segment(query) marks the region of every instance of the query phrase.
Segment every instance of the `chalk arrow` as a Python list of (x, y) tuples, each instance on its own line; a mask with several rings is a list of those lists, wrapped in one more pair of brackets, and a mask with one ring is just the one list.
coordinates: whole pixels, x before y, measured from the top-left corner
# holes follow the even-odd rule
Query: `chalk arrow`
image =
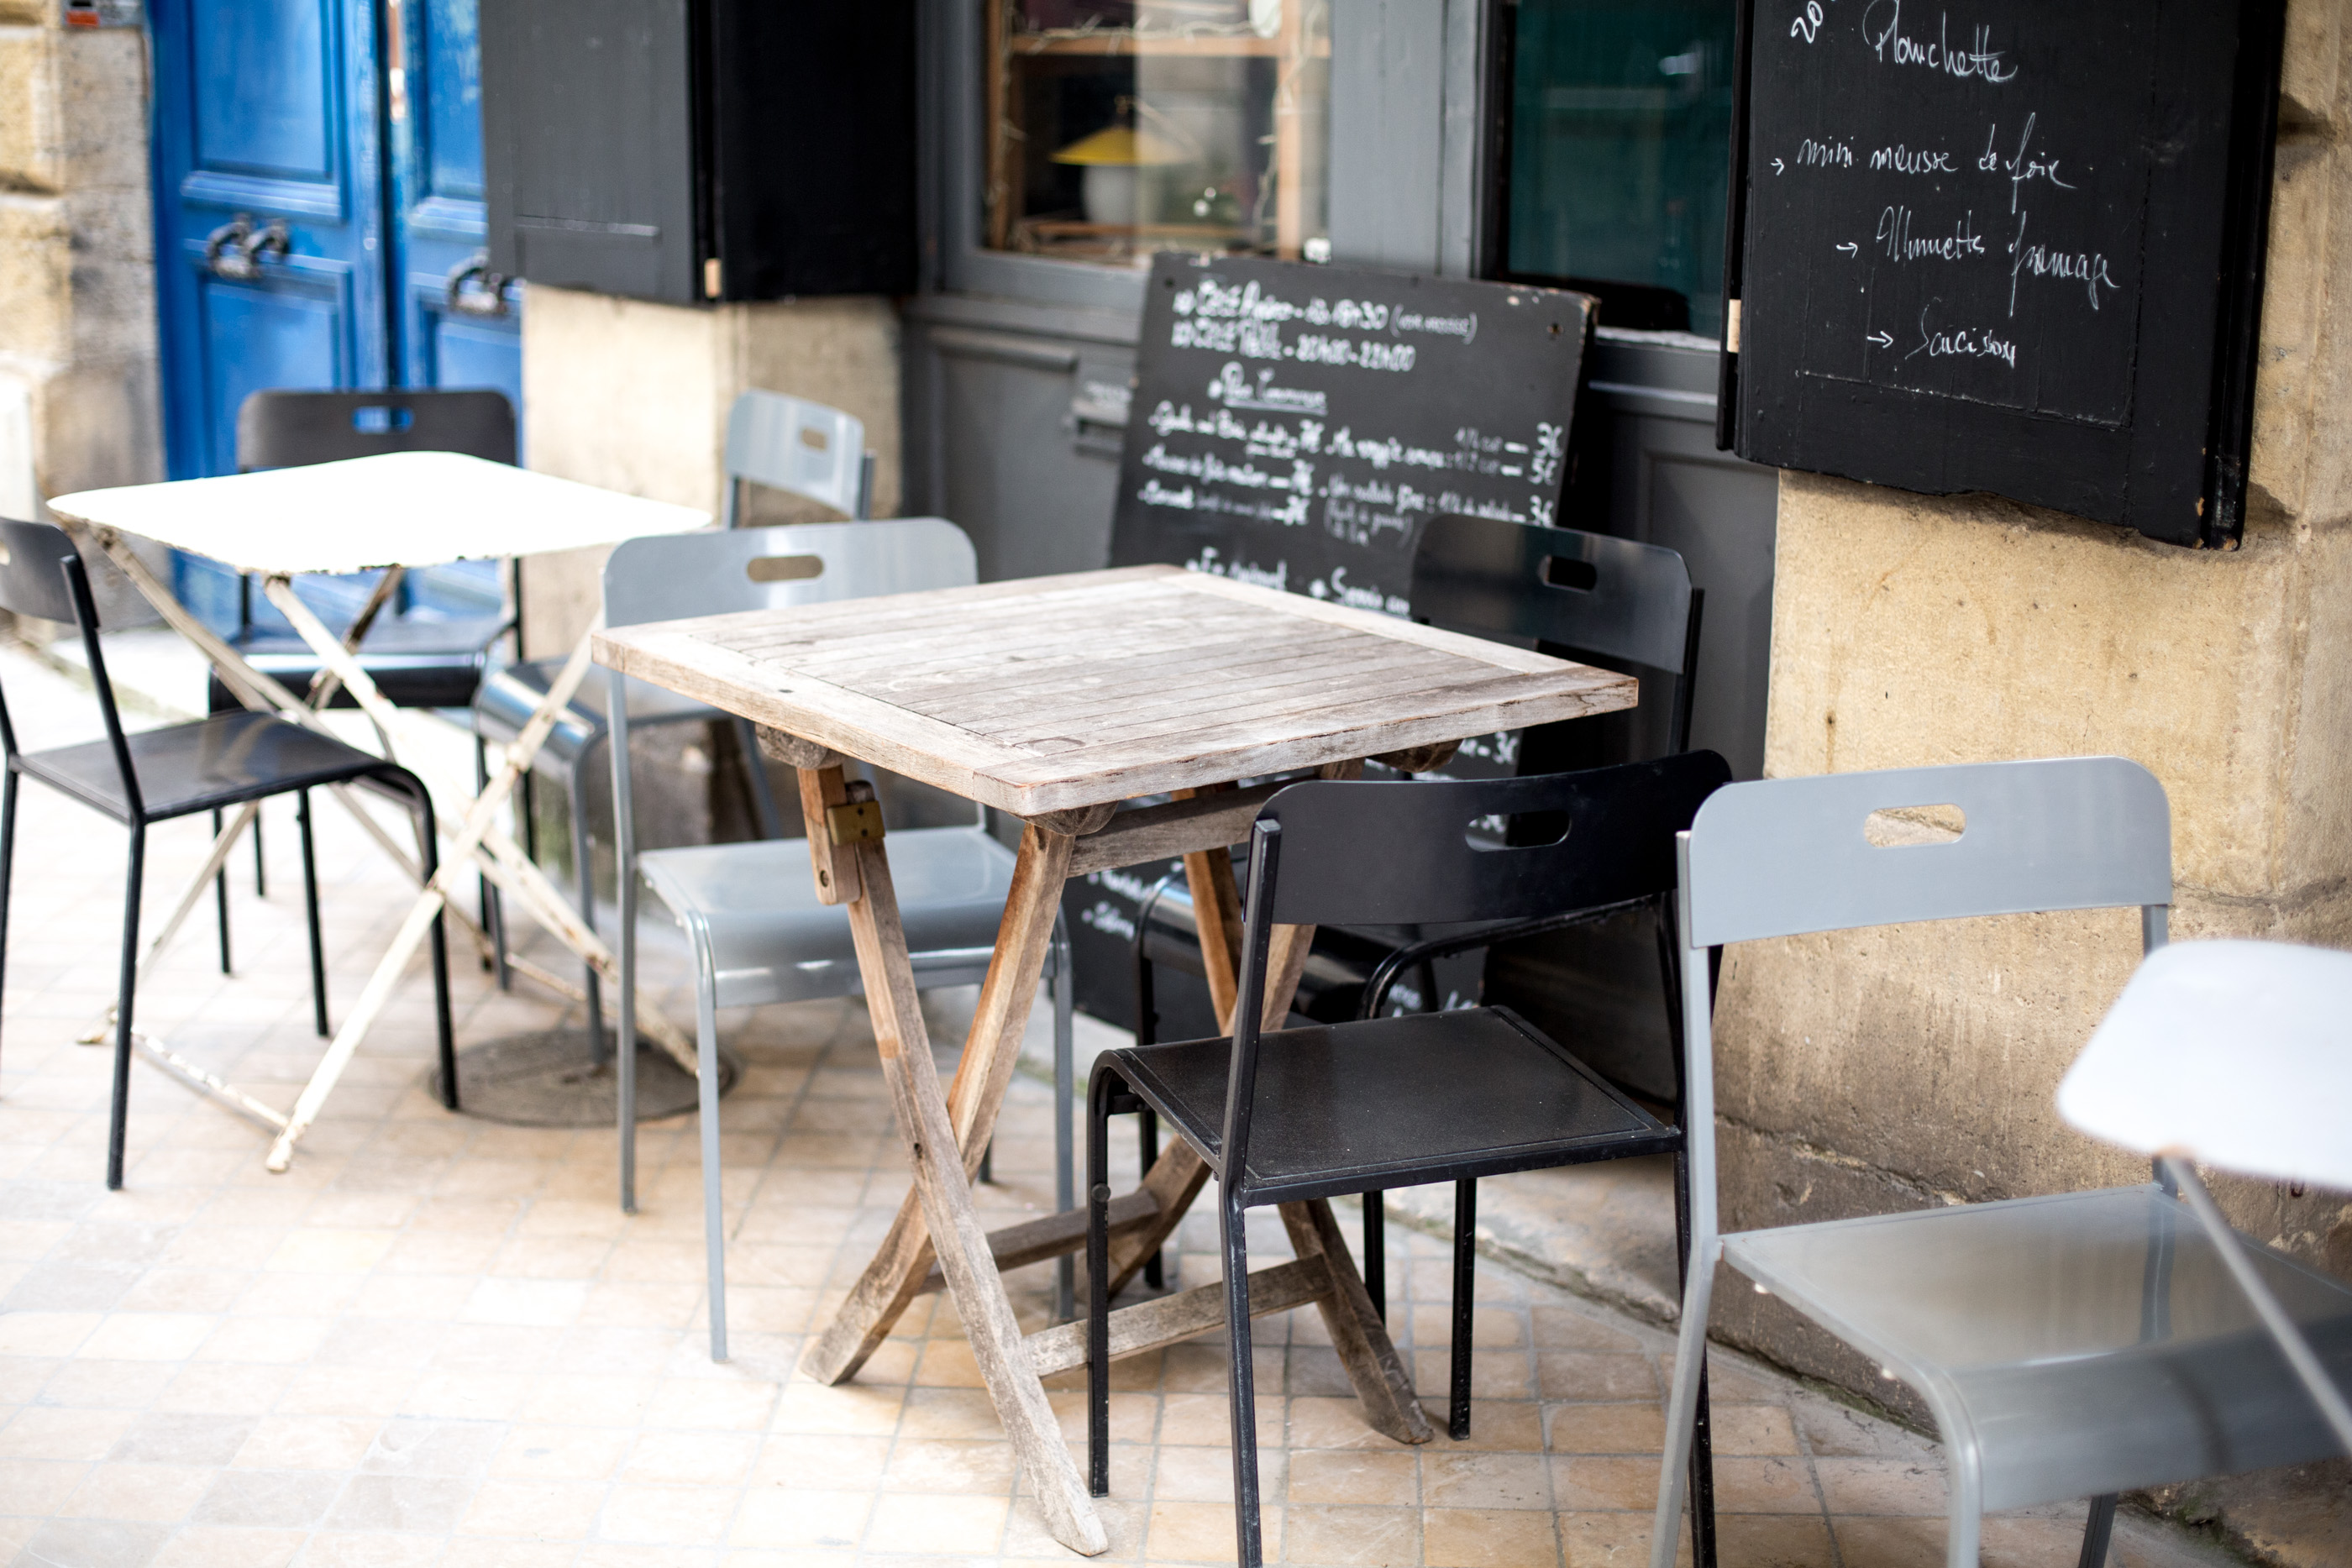
[(1776, 176), (1783, 172), (1785, 166), (1782, 160), (1776, 157), (1773, 162)]
[(1847, 242), (1837, 246), (1833, 248), (1851, 256), (1858, 255), (1858, 245), (1853, 242)]
[(1891, 334), (1883, 331), (1866, 336), (1865, 340), (1884, 348), (1892, 348), (1894, 341)]

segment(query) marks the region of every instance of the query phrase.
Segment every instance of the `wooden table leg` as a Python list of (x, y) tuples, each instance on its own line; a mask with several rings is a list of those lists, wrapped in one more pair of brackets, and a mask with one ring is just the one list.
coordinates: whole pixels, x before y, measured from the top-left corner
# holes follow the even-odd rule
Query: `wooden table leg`
[[(1014, 1068), (1051, 937), (1074, 841), (1033, 826), (1025, 828), (995, 948), (966, 1044), (947, 1097), (947, 1112), (961, 1150), (967, 1181), (976, 1172)], [(918, 1193), (904, 1198), (887, 1238), (832, 1322), (810, 1343), (799, 1364), (805, 1375), (831, 1385), (854, 1376), (915, 1298), (927, 1288), (934, 1255)]]
[[(999, 991), (992, 1040), (982, 1039), (979, 1023), (958, 1081), (978, 1081), (965, 1100), (973, 1108), (966, 1152), (936, 1076), (883, 844), (869, 841), (856, 849), (863, 895), (849, 904), (851, 925), (881, 1061), (900, 1130), (911, 1156), (916, 1197), (979, 1369), (1016, 1455), (1032, 1479), (1050, 1532), (1069, 1549), (1091, 1556), (1108, 1550), (1108, 1538), (1033, 1368), (986, 1234), (972, 1207), (968, 1170), (992, 1124), (998, 1094), (984, 1092), (1008, 1031), (1013, 1052), (1042, 961), (1005, 966), (1001, 947), (987, 988)], [(1038, 903), (1034, 889), (1048, 883), (1057, 897), (1060, 877), (1032, 877), (1030, 898), (1008, 903), (1007, 925), (1013, 927), (1021, 911)], [(1070, 840), (1052, 834), (1065, 867)], [(1003, 988), (995, 986), (998, 967), (1011, 970)], [(927, 1268), (909, 1270), (918, 1281)]]

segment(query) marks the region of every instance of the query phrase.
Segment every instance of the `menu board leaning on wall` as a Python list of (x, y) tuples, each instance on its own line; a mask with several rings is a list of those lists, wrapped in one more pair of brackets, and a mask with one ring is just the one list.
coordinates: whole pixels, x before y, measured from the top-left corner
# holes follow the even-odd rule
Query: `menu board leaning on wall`
[(1411, 555), (1421, 524), (1443, 512), (1553, 525), (1566, 476), (1569, 426), (1591, 324), (1591, 301), (1584, 295), (1523, 286), (1431, 278), (1279, 261), (1162, 254), (1151, 271), (1114, 524), (1111, 564), (1170, 563), (1392, 614), (1407, 613)]

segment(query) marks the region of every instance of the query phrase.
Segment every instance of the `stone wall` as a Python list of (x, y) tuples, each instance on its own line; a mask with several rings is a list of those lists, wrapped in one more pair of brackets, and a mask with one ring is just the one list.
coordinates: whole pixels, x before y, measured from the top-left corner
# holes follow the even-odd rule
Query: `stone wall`
[(163, 473), (145, 99), (148, 71), (144, 34), (140, 28), (66, 29), (54, 0), (0, 0), (0, 513), (23, 517), (42, 498), (83, 488), (160, 478)]
[[(899, 332), (896, 311), (886, 299), (861, 297), (687, 308), (641, 302), (572, 290), (531, 287), (524, 311), (524, 396), (529, 413), (527, 465), (535, 469), (635, 495), (719, 511), (726, 416), (736, 395), (751, 387), (785, 392), (843, 408), (865, 422), (867, 447), (877, 455), (874, 515), (895, 516), (900, 499)], [(598, 603), (602, 552), (531, 562), (526, 594), (526, 642), (536, 655), (568, 649)], [(812, 520), (836, 515), (780, 494), (754, 489), (749, 497), (744, 520), (758, 523)]]
[[(1986, 497), (1933, 497), (1793, 473), (1781, 481), (1767, 764), (1770, 776), (2089, 753), (2118, 753), (2151, 767), (2171, 798), (2177, 883), (2174, 936), (2256, 936), (2352, 947), (2352, 319), (2338, 310), (2352, 259), (2352, 0), (2292, 0), (2264, 311), (2250, 521), (2242, 549), (2199, 553)], [(1727, 956), (1718, 1008), (1723, 1223), (1739, 1228), (2147, 1179), (2144, 1164), (2077, 1135), (2054, 1115), (2054, 1087), (2138, 957), (2137, 916), (2118, 912), (1904, 927), (1753, 945)], [(2340, 1478), (2272, 1476), (2187, 1492), (2170, 1500), (2282, 1562), (2352, 1561), (2352, 1519)], [(2290, 1252), (2352, 1279), (2352, 1197), (2224, 1180), (2218, 1188), (2236, 1222)], [(1715, 1316), (1717, 1334), (1881, 1400), (1898, 1390), (1771, 1300), (1727, 1280)]]

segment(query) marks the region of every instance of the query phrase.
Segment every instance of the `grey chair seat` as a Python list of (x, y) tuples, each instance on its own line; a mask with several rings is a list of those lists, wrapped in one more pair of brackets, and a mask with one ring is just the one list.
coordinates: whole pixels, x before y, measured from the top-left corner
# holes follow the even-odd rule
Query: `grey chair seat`
[[(565, 663), (562, 659), (520, 661), (486, 674), (474, 698), (477, 732), (502, 745), (515, 740), (551, 689)], [(615, 673), (593, 664), (538, 754), (550, 768), (567, 767), (606, 734), (610, 683)], [(726, 717), (718, 710), (677, 693), (639, 680), (627, 684), (631, 723), (649, 725)]]
[[(817, 902), (806, 841), (798, 839), (646, 851), (637, 857), (641, 874), (666, 904), (696, 932), (712, 967), (717, 1007), (754, 1005), (863, 993), (846, 909)], [(975, 825), (896, 831), (887, 839), (892, 874), (919, 981), (927, 987), (976, 982), (984, 977), (1012, 883), (1015, 855)]]
[[(1980, 1456), (1983, 1508), (2010, 1509), (2320, 1458), (2336, 1449), (2308, 1397), (2191, 1211), (2153, 1184), (1725, 1235), (1725, 1260), (1923, 1393), (1949, 1447)], [(2352, 1378), (2352, 1289), (2272, 1252), (2249, 1248), (2265, 1279), (2338, 1380)]]

